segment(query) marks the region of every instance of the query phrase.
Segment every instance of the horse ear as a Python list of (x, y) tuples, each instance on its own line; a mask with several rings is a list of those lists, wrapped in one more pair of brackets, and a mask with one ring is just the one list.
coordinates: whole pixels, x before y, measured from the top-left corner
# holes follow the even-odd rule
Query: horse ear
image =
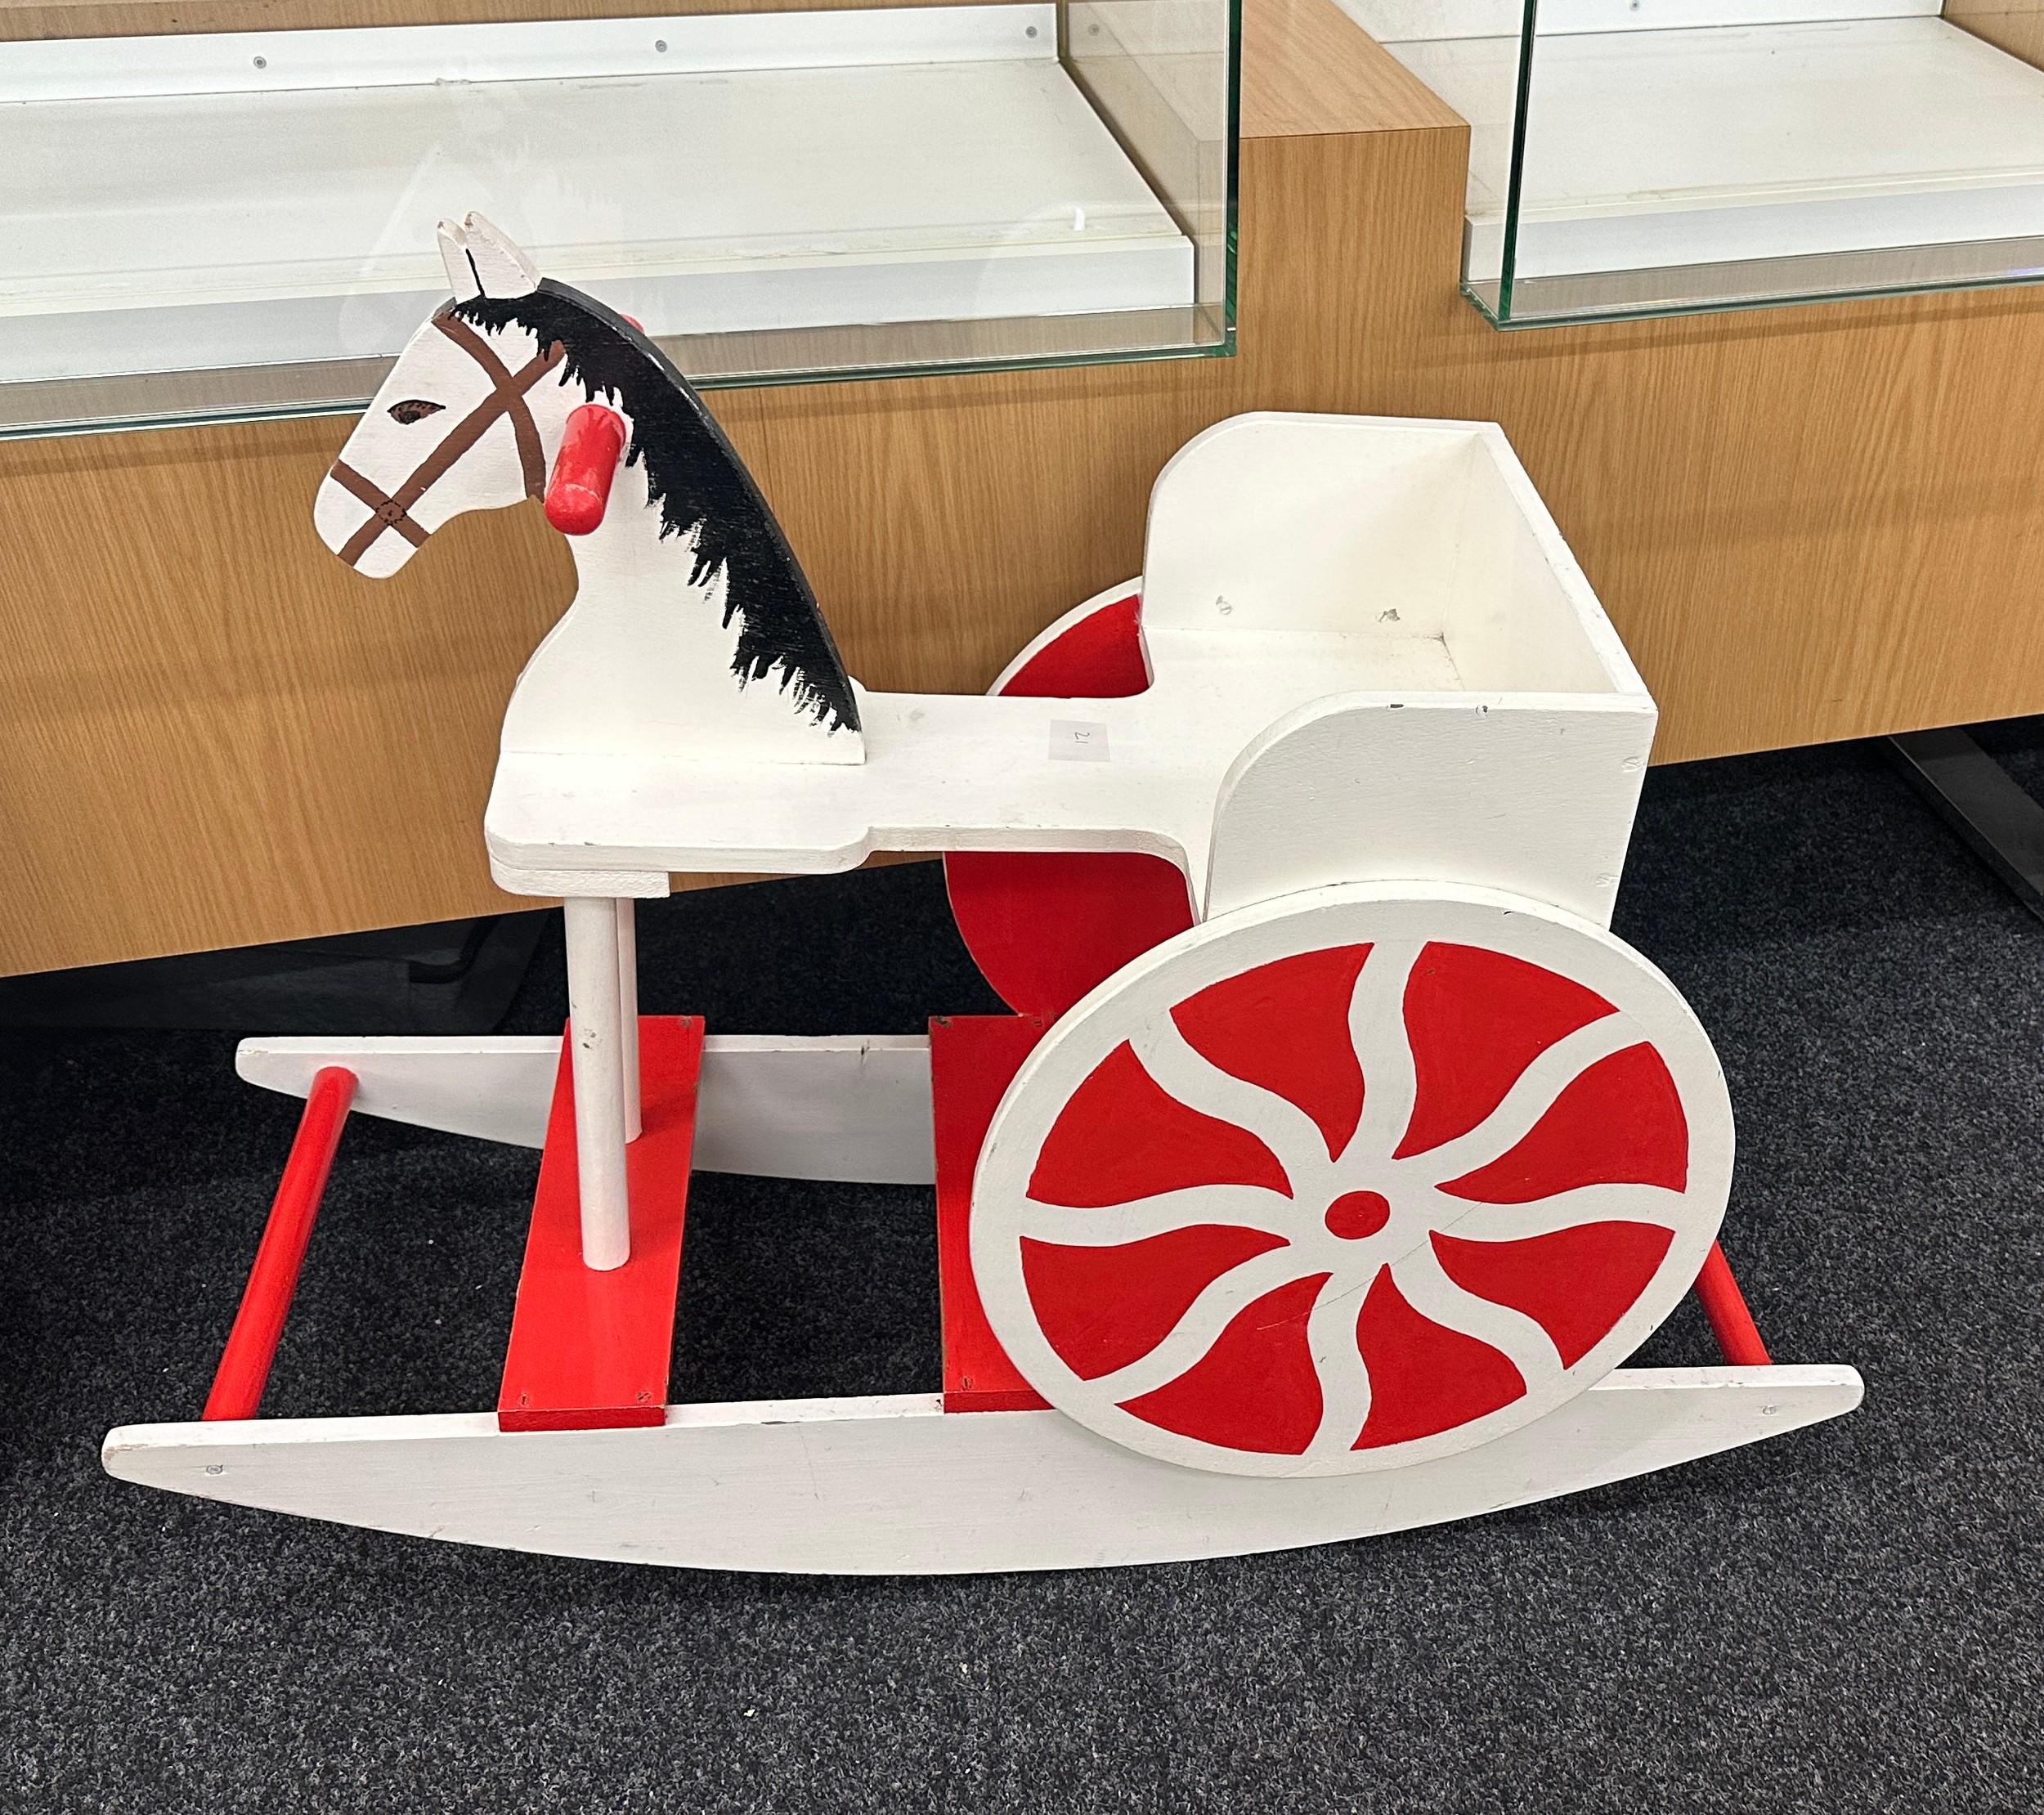
[(448, 280), (457, 302), (474, 300), (483, 293), (478, 274), (470, 262), (464, 230), (453, 221), (443, 218), (437, 223), (437, 239)]
[(464, 218), (463, 229), (467, 252), (484, 295), (500, 299), (525, 295), (537, 289), (541, 277), (537, 267), (508, 235), (478, 213), (471, 212)]
[(540, 276), (536, 266), (508, 236), (482, 215), (471, 212), (460, 224), (444, 219), (437, 224), (437, 239), (449, 281), (457, 301), (470, 301), (480, 297), (509, 298), (527, 294), (538, 287)]

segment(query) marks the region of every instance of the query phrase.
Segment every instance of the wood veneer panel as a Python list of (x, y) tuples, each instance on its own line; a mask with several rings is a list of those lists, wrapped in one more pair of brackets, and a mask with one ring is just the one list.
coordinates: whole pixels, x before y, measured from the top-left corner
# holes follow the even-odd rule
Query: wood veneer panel
[(2044, 4), (2039, 0), (1946, 0), (1943, 16), (1955, 25), (2033, 65), (2044, 67)]
[(476, 912), (493, 894), (477, 831), (509, 682), (558, 609), (570, 582), (566, 557), (532, 507), (451, 525), (446, 557), (379, 585), (342, 568), (312, 536), (308, 500), (348, 425), (316, 421), (0, 444), (0, 509), (11, 529), (0, 550), (0, 609), (8, 623), (0, 670), (10, 720), (0, 829), (11, 873), (0, 903), (0, 952), (11, 970), (238, 943)]
[(1240, 93), (1241, 130), (1245, 136), (1260, 137), (1459, 126), (1459, 116), (1428, 88), (1331, 3), (1265, 5), (1244, 10), (1245, 44)]
[[(978, 690), (1027, 639), (1077, 600), (1136, 571), (1147, 488), (1166, 458), (1199, 428), (1245, 408), (1487, 417), (1504, 424), (1662, 704), (1661, 761), (2043, 710), (2044, 295), (2018, 289), (1499, 334), (1456, 294), (1466, 132), (1437, 121), (1347, 133), (1295, 131), (1327, 115), (1284, 105), (1284, 69), (1349, 26), (1327, 0), (1249, 0), (1245, 43), (1245, 101), (1239, 358), (718, 393), (712, 402), (787, 525), (855, 674), (872, 687)], [(317, 421), (0, 445), (1, 687), (14, 715), (0, 829), (14, 867), (0, 911), (0, 970), (29, 970), (499, 911), (477, 833), (502, 705), (520, 664), (570, 594), (568, 562), (527, 509), (455, 522), (393, 582), (363, 581), (333, 562), (309, 531), (312, 491), (347, 425)]]

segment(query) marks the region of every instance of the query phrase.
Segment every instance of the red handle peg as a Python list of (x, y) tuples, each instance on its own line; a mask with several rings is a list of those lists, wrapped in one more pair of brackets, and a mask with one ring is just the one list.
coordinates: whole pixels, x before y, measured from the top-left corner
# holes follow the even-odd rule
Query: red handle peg
[(588, 535), (601, 524), (626, 438), (624, 420), (612, 410), (594, 404), (579, 406), (569, 415), (544, 500), (548, 521), (564, 535)]

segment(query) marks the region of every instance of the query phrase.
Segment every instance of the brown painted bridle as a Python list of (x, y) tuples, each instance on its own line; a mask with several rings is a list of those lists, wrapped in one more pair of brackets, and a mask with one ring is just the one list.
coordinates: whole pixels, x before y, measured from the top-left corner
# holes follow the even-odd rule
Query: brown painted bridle
[(544, 452), (525, 395), (563, 361), (564, 347), (555, 342), (513, 374), (480, 334), (445, 310), (433, 317), (433, 325), (477, 361), (491, 385), (490, 394), (464, 418), (395, 491), (387, 493), (338, 458), (329, 469), (330, 476), (370, 509), (371, 514), (339, 550), (340, 558), (352, 567), (386, 531), (394, 530), (415, 547), (424, 545), (430, 534), (413, 519), (409, 512), (501, 416), (508, 416), (513, 429), (527, 496), (543, 496), (546, 483)]

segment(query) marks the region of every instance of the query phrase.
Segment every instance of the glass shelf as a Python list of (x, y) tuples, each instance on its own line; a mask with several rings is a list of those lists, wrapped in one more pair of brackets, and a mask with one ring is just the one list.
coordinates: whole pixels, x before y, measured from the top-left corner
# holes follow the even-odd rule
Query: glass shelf
[[(0, 139), (11, 176), (0, 209), (0, 433), (30, 433), (360, 409), (406, 338), (444, 294), (433, 223), (475, 208), (504, 227), (545, 271), (638, 318), (704, 387), (1231, 352), (1236, 0), (1060, 0), (1059, 4), (1000, 4), (65, 38), (0, 44)], [(157, 10), (94, 7), (81, 18)]]
[(1941, 14), (1936, 0), (1341, 0), (1352, 17), (1471, 123), (1464, 288), (1495, 324), (1509, 326), (1683, 312), (1844, 296), (2034, 281), (2044, 275), (2044, 0), (1950, 0)]

